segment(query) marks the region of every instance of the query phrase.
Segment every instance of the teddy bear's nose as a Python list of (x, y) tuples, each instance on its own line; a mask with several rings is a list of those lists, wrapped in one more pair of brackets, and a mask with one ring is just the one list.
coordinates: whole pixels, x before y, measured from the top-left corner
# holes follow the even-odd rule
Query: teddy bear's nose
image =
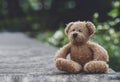
[(74, 33), (73, 36), (75, 39), (77, 37), (77, 33)]

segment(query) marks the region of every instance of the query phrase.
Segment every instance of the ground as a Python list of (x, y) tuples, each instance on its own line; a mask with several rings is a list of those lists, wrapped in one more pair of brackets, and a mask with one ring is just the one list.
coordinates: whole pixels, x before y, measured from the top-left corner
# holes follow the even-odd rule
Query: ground
[(0, 33), (0, 82), (57, 82), (55, 81), (64, 82), (81, 82), (79, 81), (85, 82), (89, 82), (98, 81), (98, 82), (102, 80), (102, 82), (110, 81), (111, 80), (118, 81), (119, 79), (115, 78), (120, 76), (120, 73), (116, 73), (110, 69), (108, 74), (86, 74), (80, 73), (82, 74), (68, 74), (57, 70), (55, 67), (53, 60), (55, 54), (58, 49), (57, 49), (46, 44), (41, 43), (35, 40), (30, 38), (24, 34), (22, 33), (10, 33), (6, 32), (4, 33)]

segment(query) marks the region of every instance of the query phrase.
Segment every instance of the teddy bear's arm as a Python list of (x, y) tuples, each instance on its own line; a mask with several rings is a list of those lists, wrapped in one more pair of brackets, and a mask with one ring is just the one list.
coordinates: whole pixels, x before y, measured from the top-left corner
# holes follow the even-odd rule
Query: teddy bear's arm
[(91, 42), (89, 47), (92, 49), (93, 53), (93, 59), (96, 60), (107, 61), (105, 62), (109, 61), (109, 57), (107, 51), (101, 46), (95, 43), (93, 43)]
[(90, 48), (92, 53), (93, 53), (93, 61), (91, 61), (85, 64), (84, 67), (84, 71), (88, 73), (106, 73), (108, 70), (109, 66), (106, 62), (108, 61), (108, 55), (106, 50), (101, 46), (95, 43), (91, 43), (90, 41), (89, 48)]
[(68, 44), (66, 44), (63, 48), (59, 48), (61, 49), (56, 53), (55, 58), (55, 62), (57, 58), (67, 58), (65, 57), (69, 54), (67, 53), (70, 53), (70, 45), (71, 47), (70, 43)]

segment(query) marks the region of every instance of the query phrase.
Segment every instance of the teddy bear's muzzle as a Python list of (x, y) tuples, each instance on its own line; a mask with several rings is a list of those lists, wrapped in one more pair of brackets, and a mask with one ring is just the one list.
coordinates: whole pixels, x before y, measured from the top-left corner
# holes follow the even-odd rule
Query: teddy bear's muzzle
[(73, 37), (76, 38), (78, 34), (76, 32), (75, 34), (74, 32)]

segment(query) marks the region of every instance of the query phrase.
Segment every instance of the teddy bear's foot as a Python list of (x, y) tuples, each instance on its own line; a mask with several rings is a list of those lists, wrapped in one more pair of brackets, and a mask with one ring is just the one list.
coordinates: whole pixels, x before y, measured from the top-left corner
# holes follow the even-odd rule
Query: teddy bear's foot
[(107, 62), (101, 61), (89, 61), (91, 62), (86, 63), (84, 67), (84, 71), (88, 73), (106, 73), (107, 72), (109, 67), (106, 63)]
[(59, 70), (64, 71), (71, 73), (78, 73), (82, 70), (82, 66), (76, 62), (74, 61), (61, 58), (59, 58), (55, 61), (56, 65), (56, 66)]

